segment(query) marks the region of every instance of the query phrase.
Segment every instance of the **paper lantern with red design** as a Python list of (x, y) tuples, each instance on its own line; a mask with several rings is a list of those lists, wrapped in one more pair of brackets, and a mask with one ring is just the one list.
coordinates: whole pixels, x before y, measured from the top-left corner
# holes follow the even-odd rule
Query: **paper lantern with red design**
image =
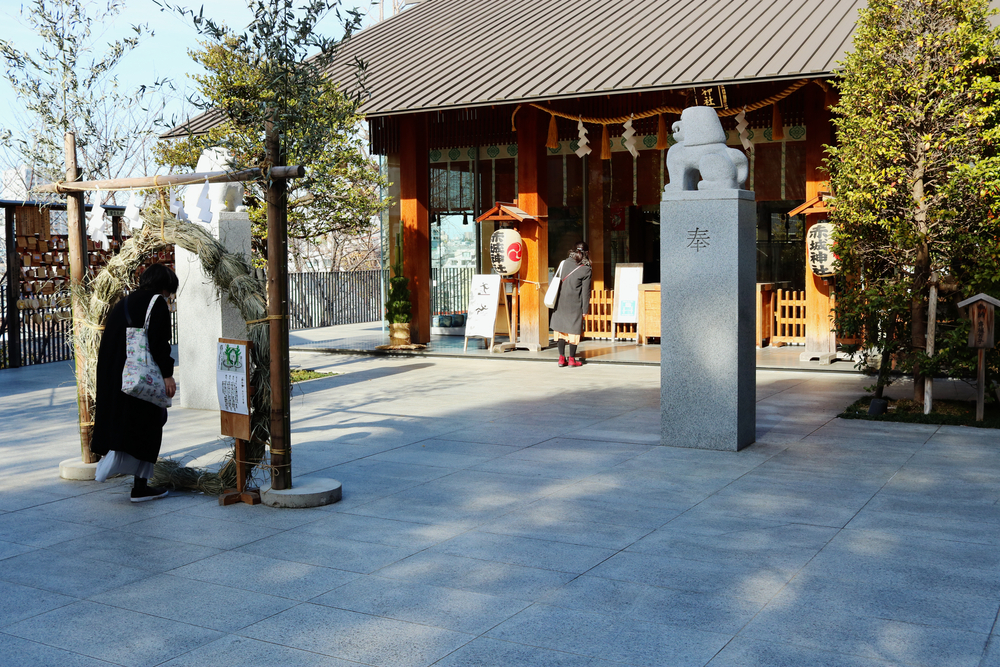
[(490, 240), (490, 257), (493, 268), (496, 273), (505, 276), (515, 274), (520, 270), (524, 247), (521, 236), (516, 230), (509, 228), (500, 228), (493, 233)]

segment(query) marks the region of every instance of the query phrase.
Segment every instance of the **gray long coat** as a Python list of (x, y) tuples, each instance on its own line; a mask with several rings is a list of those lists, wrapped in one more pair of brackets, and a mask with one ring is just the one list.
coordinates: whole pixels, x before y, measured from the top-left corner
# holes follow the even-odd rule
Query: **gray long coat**
[(572, 259), (566, 259), (563, 265), (562, 280), (556, 305), (550, 319), (550, 326), (553, 331), (571, 335), (581, 334), (583, 330), (583, 317), (589, 310), (592, 269), (588, 266), (575, 264)]

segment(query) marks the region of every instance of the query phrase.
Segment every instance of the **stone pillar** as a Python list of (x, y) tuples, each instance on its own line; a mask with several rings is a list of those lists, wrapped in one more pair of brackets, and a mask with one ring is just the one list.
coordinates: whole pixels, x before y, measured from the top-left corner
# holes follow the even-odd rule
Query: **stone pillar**
[[(247, 339), (247, 331), (244, 319), (237, 309), (228, 301), (228, 295), (219, 293), (212, 278), (203, 271), (198, 255), (175, 246), (175, 262), (179, 285), (177, 297), (178, 341), (178, 366), (176, 376), (181, 407), (219, 411), (216, 387), (216, 357), (219, 338)], [(213, 223), (212, 231), (229, 252), (241, 254), (249, 261), (251, 250), (251, 229), (248, 214), (244, 212), (219, 212), (217, 225)]]
[(661, 439), (662, 445), (719, 450), (738, 451), (755, 441), (755, 259), (756, 206), (753, 192), (738, 189), (665, 191), (661, 205)]

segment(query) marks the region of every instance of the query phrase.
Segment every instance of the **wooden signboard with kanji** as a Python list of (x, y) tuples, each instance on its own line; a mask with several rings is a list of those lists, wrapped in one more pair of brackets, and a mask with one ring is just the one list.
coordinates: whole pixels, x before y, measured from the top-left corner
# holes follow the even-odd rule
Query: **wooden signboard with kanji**
[(977, 405), (976, 421), (982, 421), (984, 417), (985, 389), (985, 351), (995, 346), (994, 330), (995, 308), (1000, 305), (1000, 300), (981, 293), (963, 301), (958, 304), (958, 308), (968, 308), (968, 315), (971, 323), (969, 339), (969, 346), (978, 350)]
[(246, 444), (251, 438), (249, 364), (250, 341), (220, 338), (218, 343), (217, 364), (217, 389), (221, 419), (221, 434), (235, 438), (234, 459), (237, 469), (237, 489), (225, 489), (219, 497), (219, 505), (227, 505), (239, 502), (250, 504), (257, 504), (261, 502), (258, 490), (245, 488), (249, 472), (249, 464), (246, 454)]

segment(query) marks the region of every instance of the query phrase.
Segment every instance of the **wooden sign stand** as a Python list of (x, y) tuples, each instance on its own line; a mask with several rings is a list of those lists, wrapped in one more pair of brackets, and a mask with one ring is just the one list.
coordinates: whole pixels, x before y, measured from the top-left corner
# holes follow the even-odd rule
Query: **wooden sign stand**
[[(251, 437), (250, 415), (230, 412), (221, 409), (220, 414), (222, 435), (235, 437), (234, 460), (236, 467), (236, 489), (224, 489), (218, 499), (219, 505), (225, 506), (241, 502), (252, 505), (261, 503), (259, 489), (245, 486), (252, 467), (247, 460), (246, 453), (246, 446)], [(220, 338), (218, 342), (241, 345), (246, 345), (248, 352), (251, 346), (250, 341)], [(247, 404), (249, 405), (252, 388), (247, 382)]]
[[(524, 222), (539, 223), (538, 217), (531, 215), (514, 205), (509, 203), (497, 202), (495, 206), (475, 219), (475, 223), (494, 222), (519, 230), (519, 226)], [(512, 350), (518, 347), (519, 301), (519, 289), (520, 281), (517, 275), (501, 277), (501, 296), (506, 300), (506, 290), (505, 285), (512, 285), (512, 302), (508, 311), (509, 317), (508, 322), (509, 342), (498, 345), (491, 345), (491, 351), (501, 351)]]
[(517, 276), (505, 276), (501, 277), (501, 284), (500, 297), (505, 307), (507, 296), (506, 285), (512, 285), (511, 298), (511, 305), (507, 312), (507, 323), (509, 338), (509, 342), (500, 344), (495, 346), (491, 346), (491, 352), (497, 351), (502, 352), (515, 349), (517, 340), (519, 304), (519, 280)]
[(959, 308), (969, 307), (969, 316), (971, 323), (969, 339), (969, 346), (977, 349), (978, 357), (977, 394), (976, 421), (983, 421), (984, 417), (985, 389), (985, 356), (986, 350), (995, 347), (994, 325), (995, 317), (995, 308), (1000, 305), (1000, 301), (982, 293), (958, 303)]

